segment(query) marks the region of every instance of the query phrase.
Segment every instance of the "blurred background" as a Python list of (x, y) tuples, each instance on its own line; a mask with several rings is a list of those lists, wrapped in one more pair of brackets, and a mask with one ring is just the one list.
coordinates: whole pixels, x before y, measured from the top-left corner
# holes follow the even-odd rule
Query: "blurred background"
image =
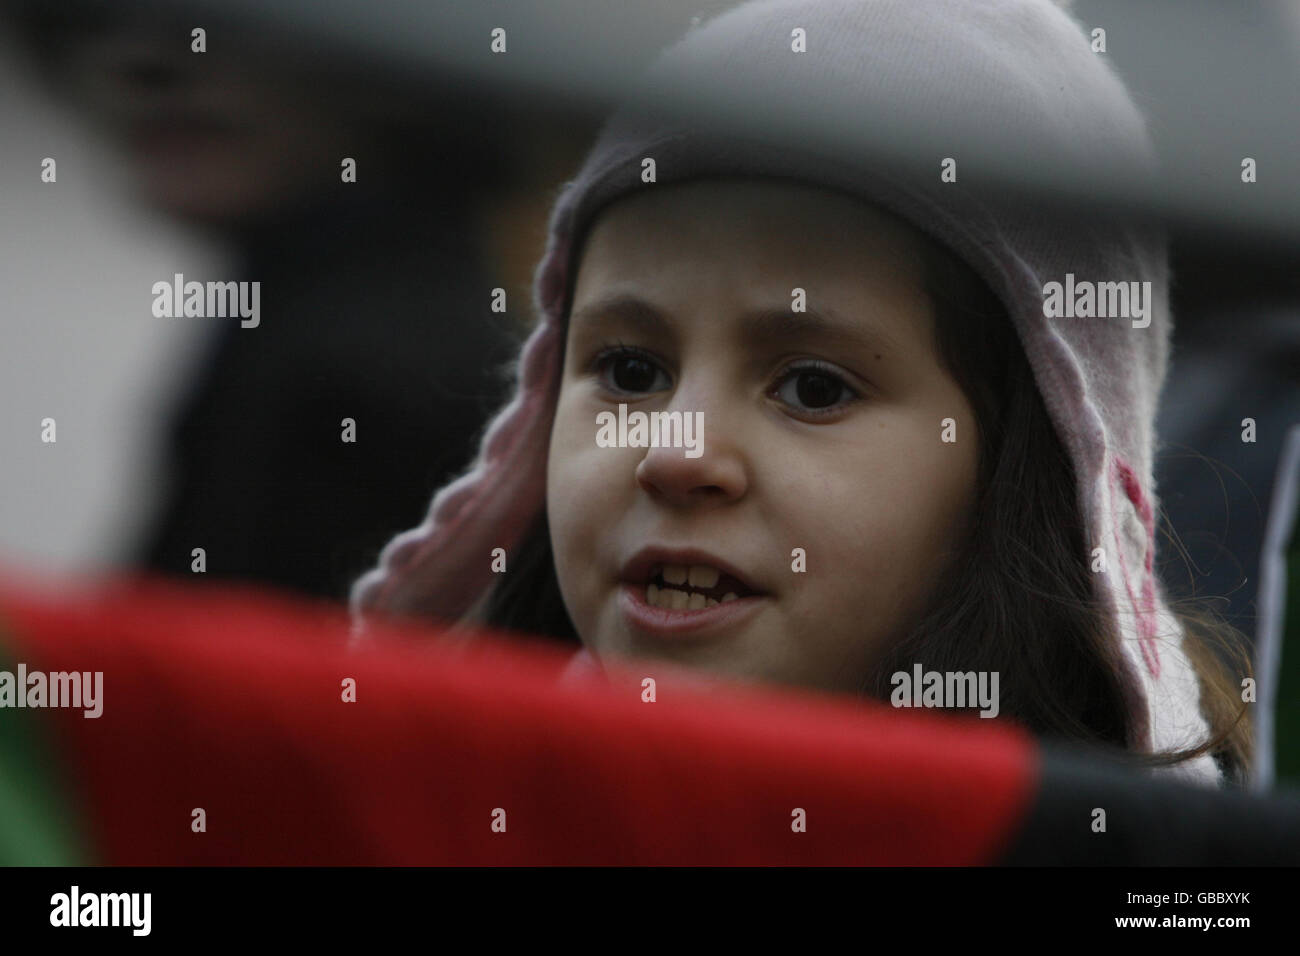
[[(233, 580), (338, 601), (393, 534), (419, 523), (433, 490), (468, 463), (486, 417), (505, 397), (507, 366), (532, 321), (531, 284), (553, 198), (579, 164), (605, 111), (661, 48), (732, 2), (543, 2), (460, 4), (419, 2), (122, 0), (111, 5), (0, 0), (0, 286), (4, 289), (0, 367), (0, 431), (5, 487), (0, 499), (0, 561), (51, 573), (140, 568), (202, 580)], [(1167, 515), (1163, 576), (1177, 595), (1204, 597), (1249, 637), (1254, 634), (1260, 548), (1283, 436), (1300, 418), (1300, 21), (1297, 4), (1077, 0), (1073, 13), (1088, 28), (1105, 28), (1108, 55), (1148, 116), (1165, 169), (1159, 188), (1128, 196), (1121, 182), (1086, 182), (1055, 198), (1141, 204), (1168, 222), (1174, 242), (1174, 361), (1161, 410), (1157, 485)], [(254, 334), (227, 320), (153, 317), (151, 285), (179, 272), (189, 279), (260, 280), (263, 323)], [(509, 56), (493, 59), (487, 46), (492, 25), (509, 26)], [(1241, 157), (1257, 159), (1259, 182), (1242, 190)], [(191, 575), (192, 547), (206, 548), (206, 575)], [(58, 443), (39, 442), (40, 421), (56, 419)], [(343, 417), (357, 421), (356, 443), (338, 441)], [(341, 158), (356, 159), (356, 183), (341, 182)], [(491, 289), (506, 289), (508, 311), (492, 312)], [(57, 160), (57, 182), (41, 182), (44, 158)], [(1256, 442), (1242, 442), (1242, 419), (1255, 419)], [(206, 52), (192, 52), (194, 27), (205, 30)]]

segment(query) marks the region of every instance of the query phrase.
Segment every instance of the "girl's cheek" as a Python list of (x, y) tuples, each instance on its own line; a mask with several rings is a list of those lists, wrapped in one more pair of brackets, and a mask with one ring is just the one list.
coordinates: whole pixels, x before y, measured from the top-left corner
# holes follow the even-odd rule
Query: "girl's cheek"
[(966, 485), (974, 481), (970, 450), (942, 443), (936, 416), (919, 414), (887, 419), (866, 418), (863, 434), (850, 443), (828, 446), (825, 454), (793, 458), (781, 466), (779, 499), (787, 504), (777, 520), (794, 546), (807, 548), (810, 559), (814, 548), (821, 553), (820, 567), (846, 570), (849, 580), (867, 580), (894, 593), (908, 580), (926, 580), (934, 552), (949, 544), (967, 506)]
[(602, 467), (601, 455), (597, 453), (610, 451), (598, 447), (595, 442), (596, 428), (594, 414), (587, 414), (584, 402), (571, 400), (560, 405), (552, 434), (550, 471), (558, 485), (570, 488), (574, 485), (593, 481), (593, 473)]
[(613, 491), (630, 481), (630, 470), (622, 482), (619, 476), (623, 472), (636, 466), (629, 463), (628, 454), (636, 450), (599, 447), (596, 443), (597, 426), (594, 411), (590, 410), (589, 403), (578, 398), (560, 402), (552, 432), (548, 465), (548, 505), (553, 521), (567, 522), (572, 528), (587, 524), (604, 524), (611, 516), (606, 514)]
[(574, 604), (575, 576), (583, 564), (577, 557), (586, 547), (584, 524), (588, 517), (581, 506), (582, 494), (581, 447), (571, 401), (565, 401), (562, 393), (552, 428), (547, 469), (547, 493), (546, 506), (552, 543), (553, 557), (562, 595), (572, 614), (580, 611)]
[(578, 418), (571, 401), (562, 400), (557, 408), (557, 414), (552, 428), (548, 464), (548, 499), (553, 503), (564, 502), (574, 495), (574, 482), (581, 479), (582, 472), (580, 459), (583, 451)]

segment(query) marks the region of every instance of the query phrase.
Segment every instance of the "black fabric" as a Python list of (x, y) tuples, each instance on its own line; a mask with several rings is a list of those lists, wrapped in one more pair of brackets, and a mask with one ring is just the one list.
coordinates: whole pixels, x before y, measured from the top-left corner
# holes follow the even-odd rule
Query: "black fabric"
[[(1300, 865), (1300, 794), (1258, 796), (1236, 789), (1220, 790), (1175, 782), (1049, 746), (1042, 751), (1042, 777), (1037, 796), (1013, 842), (997, 862), (1006, 865), (1242, 866)], [(1105, 810), (1105, 832), (1093, 831), (1094, 809)]]

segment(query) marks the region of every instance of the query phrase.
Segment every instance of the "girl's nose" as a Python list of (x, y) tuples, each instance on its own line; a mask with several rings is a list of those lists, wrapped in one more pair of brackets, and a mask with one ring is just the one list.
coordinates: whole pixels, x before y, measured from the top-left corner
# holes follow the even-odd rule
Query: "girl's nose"
[(709, 430), (709, 417), (706, 412), (703, 416), (703, 430), (698, 447), (699, 457), (689, 457), (683, 447), (650, 447), (637, 466), (635, 476), (639, 487), (648, 494), (674, 507), (706, 506), (731, 502), (743, 496), (748, 488), (748, 474), (745, 458), (736, 441), (716, 428)]

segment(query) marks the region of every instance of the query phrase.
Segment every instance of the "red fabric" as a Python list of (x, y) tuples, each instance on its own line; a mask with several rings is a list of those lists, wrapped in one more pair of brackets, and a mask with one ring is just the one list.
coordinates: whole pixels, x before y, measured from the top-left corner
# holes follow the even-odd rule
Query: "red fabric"
[[(345, 647), (348, 623), (341, 611), (250, 591), (195, 589), (137, 579), (90, 592), (42, 593), (12, 579), (0, 581), (0, 614), (11, 626), (10, 657), (31, 669), (104, 671), (102, 718), (86, 720), (80, 710), (45, 710), (70, 761), (101, 861), (111, 864), (960, 864), (993, 862), (1032, 800), (1038, 769), (1033, 738), (1013, 728), (804, 694), (754, 690), (703, 695), (661, 685), (657, 703), (602, 685), (559, 686), (555, 681), (570, 651), (493, 639), (461, 650), (425, 644), (436, 632), (394, 628), (358, 651)], [(357, 703), (340, 700), (345, 676), (357, 681)], [(206, 810), (207, 832), (191, 832), (191, 810)], [(806, 810), (807, 832), (791, 832), (794, 807)], [(506, 833), (491, 830), (494, 808), (505, 809)]]

